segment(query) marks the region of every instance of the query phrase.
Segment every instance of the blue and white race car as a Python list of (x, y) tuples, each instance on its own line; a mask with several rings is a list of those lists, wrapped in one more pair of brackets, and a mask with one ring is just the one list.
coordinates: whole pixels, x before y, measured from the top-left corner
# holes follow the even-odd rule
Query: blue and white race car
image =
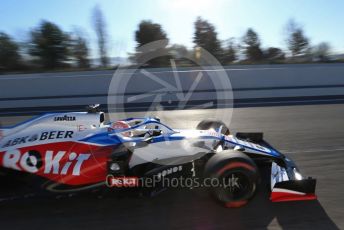
[(96, 111), (88, 112), (53, 113), (43, 115), (12, 127), (1, 128), (0, 149), (0, 168), (5, 169), (10, 172), (14, 170), (21, 173), (30, 174), (45, 180), (44, 188), (54, 192), (77, 191), (106, 185), (113, 188), (122, 187), (138, 187), (147, 193), (156, 193), (169, 187), (180, 186), (189, 179), (189, 186), (196, 187), (200, 185), (208, 187), (214, 197), (228, 207), (239, 207), (245, 205), (254, 195), (261, 178), (259, 167), (265, 167), (272, 171), (269, 179), (271, 187), (271, 201), (309, 200), (316, 199), (315, 190), (316, 180), (311, 178), (304, 178), (291, 160), (264, 141), (262, 133), (241, 133), (231, 134), (228, 128), (223, 122), (209, 119), (200, 122), (194, 130), (173, 129), (163, 123), (157, 118), (132, 118), (111, 122), (104, 125), (104, 113)]

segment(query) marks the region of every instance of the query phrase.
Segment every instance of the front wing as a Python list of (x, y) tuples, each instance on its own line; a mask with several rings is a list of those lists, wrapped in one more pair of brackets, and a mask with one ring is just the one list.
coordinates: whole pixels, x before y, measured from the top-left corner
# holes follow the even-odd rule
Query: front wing
[(291, 201), (304, 200), (313, 200), (317, 198), (315, 194), (316, 180), (311, 178), (304, 179), (301, 175), (296, 168), (292, 167), (288, 168), (288, 164), (285, 169), (274, 162), (273, 161), (271, 168), (271, 190), (270, 200), (273, 202)]

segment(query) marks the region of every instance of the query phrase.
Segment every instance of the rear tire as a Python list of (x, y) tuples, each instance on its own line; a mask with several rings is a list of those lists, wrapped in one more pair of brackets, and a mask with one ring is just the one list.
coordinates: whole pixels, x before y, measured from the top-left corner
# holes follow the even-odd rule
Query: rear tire
[(224, 122), (214, 119), (207, 119), (202, 121), (197, 125), (196, 129), (201, 130), (206, 130), (213, 129), (217, 131), (219, 131), (219, 129), (221, 133), (225, 135), (229, 135), (230, 133), (229, 129)]
[(216, 181), (216, 185), (212, 184), (210, 191), (213, 196), (227, 207), (234, 208), (244, 206), (255, 193), (259, 177), (258, 169), (253, 160), (248, 157), (244, 153), (231, 150), (226, 150), (216, 154), (210, 158), (205, 167), (205, 178), (210, 178), (211, 181)]

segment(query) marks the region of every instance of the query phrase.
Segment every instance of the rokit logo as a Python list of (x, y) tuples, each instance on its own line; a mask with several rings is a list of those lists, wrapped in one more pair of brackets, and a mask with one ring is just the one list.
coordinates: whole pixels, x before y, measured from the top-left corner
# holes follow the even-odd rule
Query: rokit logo
[(5, 153), (3, 159), (2, 165), (7, 168), (15, 169), (16, 170), (21, 171), (23, 170), (30, 173), (37, 173), (44, 165), (44, 169), (43, 173), (47, 174), (66, 175), (71, 173), (74, 176), (79, 176), (81, 168), (84, 162), (89, 159), (91, 154), (78, 154), (72, 151), (67, 157), (67, 161), (63, 164), (61, 164), (61, 161), (65, 156), (67, 152), (65, 151), (59, 151), (54, 154), (54, 151), (47, 150), (43, 162), (42, 157), (40, 153), (36, 151), (28, 151), (23, 154), (18, 150), (13, 150)]
[(54, 117), (54, 121), (76, 121), (76, 117), (75, 116), (71, 116), (63, 115), (65, 116)]
[(108, 175), (106, 179), (106, 185), (109, 187), (118, 187), (122, 188), (123, 187), (138, 187), (139, 185), (139, 181), (138, 177), (123, 177), (125, 176), (119, 177), (115, 177), (112, 175)]
[(24, 144), (30, 142), (49, 140), (60, 139), (74, 138), (73, 137), (74, 132), (72, 131), (51, 131), (49, 132), (43, 132), (39, 134), (35, 134), (22, 137), (15, 138), (7, 141), (2, 147), (3, 148), (4, 148), (21, 144)]

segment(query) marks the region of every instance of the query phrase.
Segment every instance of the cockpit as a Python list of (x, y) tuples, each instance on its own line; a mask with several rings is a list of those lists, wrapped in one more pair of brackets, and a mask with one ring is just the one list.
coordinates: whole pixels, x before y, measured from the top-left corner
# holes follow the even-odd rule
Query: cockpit
[(156, 118), (128, 118), (130, 119), (121, 120), (114, 122), (110, 123), (108, 130), (110, 132), (123, 137), (140, 138), (146, 138), (160, 136), (166, 134), (170, 134), (176, 132), (163, 124), (160, 123), (160, 119)]

